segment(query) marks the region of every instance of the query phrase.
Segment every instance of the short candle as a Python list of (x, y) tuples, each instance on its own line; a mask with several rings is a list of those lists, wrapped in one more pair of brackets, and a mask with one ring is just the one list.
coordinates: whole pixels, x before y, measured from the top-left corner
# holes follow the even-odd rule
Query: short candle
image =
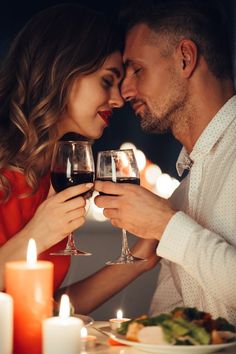
[(46, 319), (43, 323), (43, 354), (79, 354), (81, 347), (81, 329), (83, 326), (83, 322), (81, 319), (74, 317), (70, 317), (70, 303), (69, 298), (65, 293), (61, 299), (60, 307), (59, 316)]
[(81, 330), (81, 334), (82, 350), (86, 350), (94, 348), (96, 345), (97, 337), (93, 335), (88, 335), (88, 332), (86, 328), (84, 326)]
[(130, 321), (130, 318), (123, 318), (123, 314), (122, 310), (118, 310), (117, 313), (117, 317), (115, 318), (109, 319), (110, 324), (110, 328), (114, 331), (115, 331), (120, 328), (122, 323), (125, 322)]
[(14, 354), (30, 353), (31, 354), (42, 354), (42, 320), (52, 315), (53, 297), (53, 263), (46, 261), (37, 261), (37, 251), (35, 242), (32, 238), (29, 242), (27, 252), (27, 261), (17, 261), (7, 262), (5, 268), (5, 280), (6, 292), (12, 296), (14, 304)]

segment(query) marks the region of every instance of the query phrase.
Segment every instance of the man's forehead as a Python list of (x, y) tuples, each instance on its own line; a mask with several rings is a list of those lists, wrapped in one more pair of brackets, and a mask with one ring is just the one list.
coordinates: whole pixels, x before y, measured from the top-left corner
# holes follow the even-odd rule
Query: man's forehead
[(145, 44), (150, 35), (151, 31), (151, 30), (146, 24), (142, 23), (136, 25), (130, 29), (126, 36), (126, 44), (132, 46), (133, 44), (134, 43), (139, 42), (139, 44)]
[(125, 42), (124, 56), (123, 56), (125, 61), (129, 59), (129, 56), (133, 56), (133, 54), (138, 54), (140, 50), (141, 51), (143, 46), (147, 44), (147, 39), (150, 34), (150, 30), (147, 25), (143, 24), (138, 24), (133, 27), (130, 30), (127, 34)]
[(130, 65), (137, 60), (139, 62), (145, 61), (149, 59), (150, 55), (155, 56), (158, 54), (158, 46), (153, 44), (153, 40), (150, 39), (154, 36), (157, 37), (159, 36), (154, 32), (145, 24), (141, 23), (142, 24), (135, 25), (128, 33), (126, 37), (125, 47), (124, 49), (123, 60), (126, 66)]

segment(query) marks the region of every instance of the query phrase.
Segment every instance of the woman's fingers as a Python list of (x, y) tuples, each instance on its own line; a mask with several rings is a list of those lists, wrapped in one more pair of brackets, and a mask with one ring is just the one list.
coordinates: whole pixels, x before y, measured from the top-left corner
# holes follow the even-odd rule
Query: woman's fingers
[(86, 212), (85, 208), (77, 208), (77, 209), (69, 211), (66, 215), (66, 220), (67, 218), (68, 222), (70, 222), (77, 218), (84, 217), (86, 213)]
[(93, 186), (93, 184), (91, 183), (87, 183), (85, 184), (81, 184), (74, 186), (68, 188), (56, 194), (55, 197), (58, 202), (64, 202), (69, 200), (70, 199), (80, 195), (91, 189)]
[(85, 218), (84, 217), (80, 217), (80, 218), (73, 219), (68, 225), (68, 226), (70, 229), (69, 233), (70, 232), (72, 232), (77, 229), (84, 224), (85, 220)]

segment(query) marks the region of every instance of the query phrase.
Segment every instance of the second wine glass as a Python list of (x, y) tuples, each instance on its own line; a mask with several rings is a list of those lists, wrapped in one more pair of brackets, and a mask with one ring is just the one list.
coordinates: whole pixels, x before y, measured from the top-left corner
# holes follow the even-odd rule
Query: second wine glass
[[(54, 191), (59, 192), (69, 187), (84, 183), (94, 182), (94, 163), (91, 145), (90, 141), (58, 141), (54, 147), (51, 168), (51, 180)], [(89, 252), (82, 251), (75, 246), (73, 234), (72, 232), (68, 237), (66, 248), (63, 250), (51, 253), (51, 255), (66, 255), (87, 256), (92, 254)], [(92, 194), (91, 190), (81, 195), (85, 198), (89, 198)]]
[[(112, 150), (102, 151), (98, 153), (96, 175), (97, 180), (106, 181), (112, 181), (118, 183), (123, 183), (140, 184), (140, 177), (138, 168), (134, 153), (132, 149), (127, 149), (125, 150)], [(128, 246), (127, 234), (125, 229), (122, 229), (122, 245), (121, 254), (118, 259), (111, 261), (107, 262), (108, 265), (123, 264), (145, 261), (145, 259), (139, 258), (132, 255)]]

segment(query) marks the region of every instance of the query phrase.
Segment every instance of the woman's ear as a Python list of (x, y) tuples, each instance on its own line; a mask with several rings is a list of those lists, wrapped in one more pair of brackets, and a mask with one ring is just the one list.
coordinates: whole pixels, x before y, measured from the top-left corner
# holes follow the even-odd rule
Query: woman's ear
[(184, 39), (180, 41), (178, 48), (179, 60), (183, 76), (187, 78), (191, 76), (195, 70), (198, 58), (198, 49), (195, 43), (191, 40), (187, 39)]

